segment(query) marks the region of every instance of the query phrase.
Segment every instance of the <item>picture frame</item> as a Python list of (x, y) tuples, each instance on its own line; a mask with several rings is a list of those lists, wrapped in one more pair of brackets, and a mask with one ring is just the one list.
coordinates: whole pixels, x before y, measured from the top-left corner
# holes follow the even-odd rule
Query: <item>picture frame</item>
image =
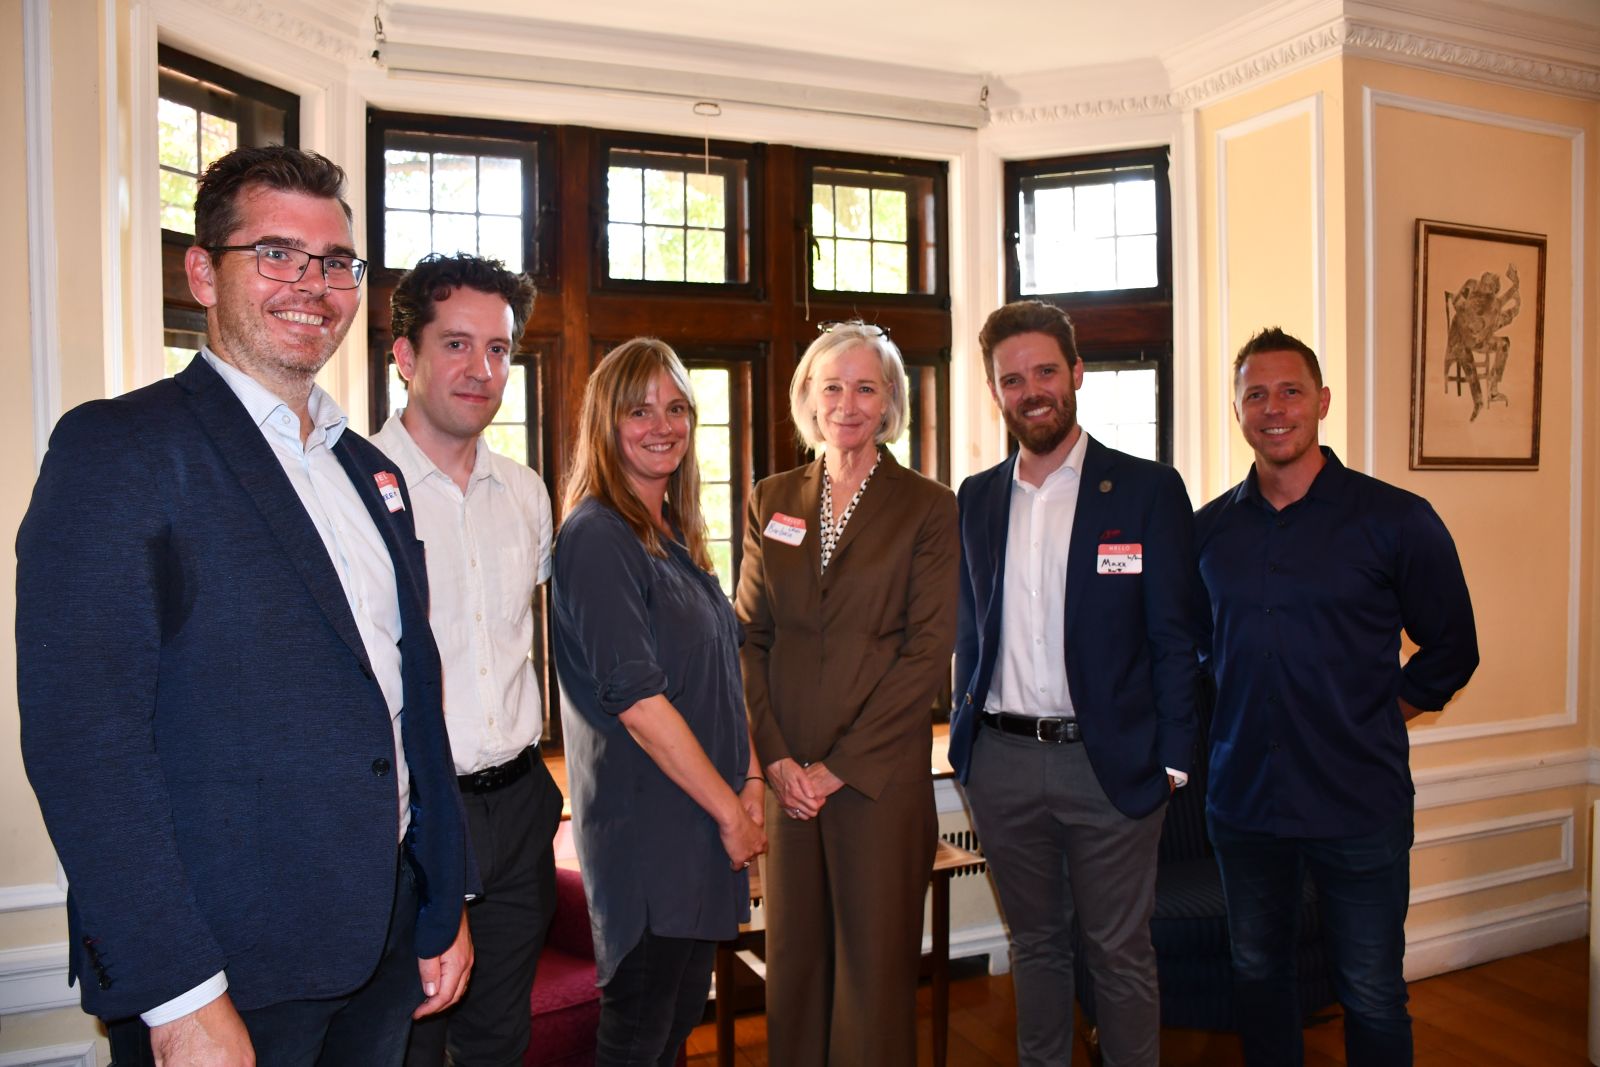
[(1410, 469), (1537, 469), (1539, 465), (1547, 246), (1547, 235), (1418, 218), (1416, 222), (1410, 433)]

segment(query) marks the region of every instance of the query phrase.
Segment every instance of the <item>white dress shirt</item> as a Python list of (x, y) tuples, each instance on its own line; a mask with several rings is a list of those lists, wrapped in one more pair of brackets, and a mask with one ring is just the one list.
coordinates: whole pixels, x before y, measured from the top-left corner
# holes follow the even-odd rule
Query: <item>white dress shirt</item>
[[(376, 679), (387, 703), (393, 731), (400, 841), (409, 827), (409, 772), (401, 739), (403, 690), (400, 649), (401, 627), (397, 581), (389, 549), (344, 467), (331, 451), (349, 420), (330, 395), (314, 384), (307, 405), (313, 428), (302, 444), (299, 418), (286, 403), (248, 375), (218, 358), (207, 346), (200, 353), (238, 397), (272, 449), (321, 538), (340, 581)], [(227, 991), (225, 973), (220, 973), (181, 995), (140, 1015), (147, 1026), (157, 1026), (197, 1010)]]
[(372, 440), (396, 462), (410, 487), (418, 536), (425, 542), (430, 589), (430, 624), (440, 650), (444, 676), (444, 711), (457, 773), (468, 774), (505, 763), (542, 738), (542, 705), (531, 655), (534, 632), (533, 601), (537, 584), (547, 581), (551, 572), (552, 512), (546, 485), (532, 469), (491, 451), (481, 435), (465, 492), (420, 449), (396, 413)]
[[(1020, 461), (1013, 468), (998, 658), (984, 711), (1034, 717), (1076, 717), (1067, 679), (1065, 656), (1066, 578), (1072, 531), (1089, 434), (1082, 432), (1061, 465), (1036, 488), (1020, 477)], [(1188, 774), (1166, 767), (1175, 787), (1187, 785)]]
[(984, 711), (1035, 717), (1076, 717), (1066, 674), (1065, 633), (1068, 558), (1088, 434), (1082, 431), (1061, 465), (1036, 488), (1020, 477), (1021, 461), (1013, 465), (997, 662)]

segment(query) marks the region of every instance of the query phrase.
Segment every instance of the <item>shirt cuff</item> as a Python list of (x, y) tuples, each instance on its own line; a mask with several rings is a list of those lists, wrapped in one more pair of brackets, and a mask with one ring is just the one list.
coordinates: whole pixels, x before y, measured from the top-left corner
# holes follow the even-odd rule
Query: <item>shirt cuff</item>
[(1187, 785), (1189, 778), (1188, 774), (1169, 767), (1165, 768), (1167, 774), (1174, 780), (1174, 788), (1181, 788)]
[(141, 1014), (141, 1020), (150, 1028), (168, 1023), (190, 1014), (209, 1004), (227, 991), (228, 983), (224, 972), (220, 972), (183, 994)]

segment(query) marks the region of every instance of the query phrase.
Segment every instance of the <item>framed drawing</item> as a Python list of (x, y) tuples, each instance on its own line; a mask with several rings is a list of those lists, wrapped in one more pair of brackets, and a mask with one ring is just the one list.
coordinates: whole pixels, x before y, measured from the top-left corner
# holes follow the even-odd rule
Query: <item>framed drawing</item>
[(1414, 469), (1537, 469), (1539, 461), (1547, 239), (1544, 235), (1418, 219), (1416, 223), (1410, 467)]

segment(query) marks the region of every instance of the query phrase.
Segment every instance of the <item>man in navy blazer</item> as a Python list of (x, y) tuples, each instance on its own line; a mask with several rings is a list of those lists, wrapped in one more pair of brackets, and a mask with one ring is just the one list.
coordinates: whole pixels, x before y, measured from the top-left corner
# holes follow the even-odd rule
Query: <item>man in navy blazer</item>
[(1195, 750), (1198, 638), (1204, 626), (1204, 601), (1196, 570), (1191, 508), (1181, 478), (1172, 468), (1106, 448), (1083, 432), (1076, 419), (1076, 394), (1084, 375), (1069, 316), (1037, 300), (1002, 307), (989, 317), (979, 338), (990, 389), (1020, 450), (999, 465), (966, 479), (959, 492), (962, 562), (956, 671), (959, 699), (951, 724), (950, 759), (967, 790), (974, 823), (995, 880), (1011, 940), (1020, 1065), (1064, 1064), (1071, 1060), (1073, 999), (1072, 924), (1076, 913), (1096, 985), (1101, 1044), (1107, 1065), (1158, 1063), (1159, 1005), (1149, 922), (1153, 907), (1157, 847), (1168, 794), (1185, 783)]
[(18, 538), (17, 639), (23, 759), (69, 883), (70, 964), (86, 1010), (108, 1021), (118, 1062), (233, 1064), (399, 1063), (412, 1014), (453, 1003), (472, 961), (462, 899), (477, 888), (442, 713), (439, 657), (428, 626), (424, 564), (405, 488), (392, 461), (345, 427), (346, 417), (312, 379), (342, 340), (357, 306), (364, 263), (355, 256), (341, 169), (320, 156), (276, 147), (238, 150), (215, 162), (202, 178), (186, 275), (207, 316), (209, 346), (176, 378), (67, 412), (56, 428)]

